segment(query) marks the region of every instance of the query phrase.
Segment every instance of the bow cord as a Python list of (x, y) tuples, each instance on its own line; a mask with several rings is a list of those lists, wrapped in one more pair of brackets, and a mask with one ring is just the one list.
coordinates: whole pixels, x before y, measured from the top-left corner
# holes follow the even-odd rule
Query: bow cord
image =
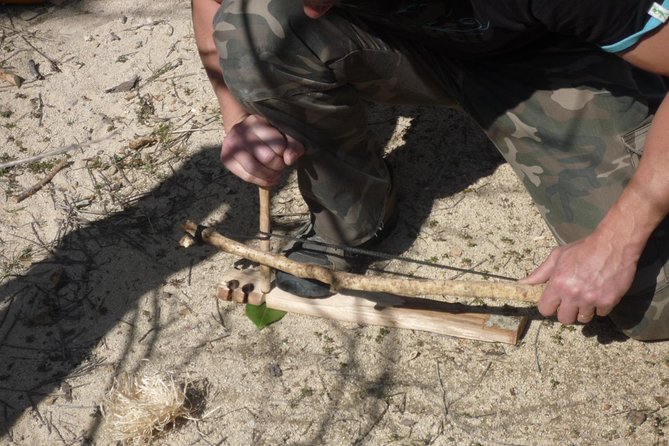
[(259, 232), (258, 235), (251, 236), (245, 235), (234, 235), (235, 238), (242, 239), (247, 239), (266, 240), (269, 238), (276, 238), (291, 241), (302, 242), (306, 242), (327, 248), (338, 249), (350, 254), (362, 255), (379, 259), (396, 261), (416, 264), (429, 267), (463, 273), (504, 280), (517, 281), (518, 279), (512, 277), (451, 266), (417, 259), (409, 257), (389, 254), (381, 252), (329, 243), (320, 241), (280, 234)]

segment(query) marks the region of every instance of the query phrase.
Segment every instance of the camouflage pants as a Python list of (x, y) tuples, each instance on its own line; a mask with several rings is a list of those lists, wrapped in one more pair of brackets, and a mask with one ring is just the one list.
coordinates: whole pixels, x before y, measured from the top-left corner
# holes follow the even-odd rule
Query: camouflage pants
[[(252, 113), (264, 116), (279, 128), (303, 142), (309, 151), (297, 165), (300, 189), (313, 215), (316, 232), (327, 241), (357, 245), (369, 239), (382, 226), (392, 183), (380, 148), (367, 126), (364, 100), (398, 103), (457, 106), (469, 113), (481, 126), (523, 182), (560, 244), (576, 240), (592, 232), (633, 175), (651, 111), (626, 62), (592, 47), (563, 39), (519, 54), (476, 61), (463, 61), (377, 26), (373, 27), (344, 11), (335, 9), (319, 20), (308, 19), (302, 12), (301, 2), (293, 0), (227, 0), (214, 18), (214, 35), (226, 83), (237, 99)], [(644, 340), (669, 338), (669, 289), (664, 269), (669, 253), (665, 223), (649, 243), (631, 291), (610, 317), (631, 337)]]

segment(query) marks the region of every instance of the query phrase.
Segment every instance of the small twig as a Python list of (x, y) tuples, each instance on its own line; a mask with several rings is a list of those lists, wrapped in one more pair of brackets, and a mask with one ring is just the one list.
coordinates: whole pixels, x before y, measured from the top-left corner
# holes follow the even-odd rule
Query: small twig
[(12, 410), (16, 410), (16, 408), (12, 405), (1, 399), (0, 400), (0, 404), (4, 407), (5, 413), (5, 422), (7, 419), (6, 414), (6, 410), (7, 408), (11, 408)]
[(492, 362), (488, 362), (487, 366), (481, 374), (480, 377), (458, 396), (450, 401), (449, 407), (454, 408), (455, 404), (465, 397), (471, 394), (472, 388), (479, 386), (492, 366)]
[(333, 401), (333, 397), (332, 397), (326, 384), (322, 373), (319, 366), (318, 374), (321, 382), (321, 384), (329, 401)]
[(190, 107), (190, 105), (183, 100), (179, 95), (177, 89), (176, 84), (173, 79), (171, 82), (175, 96), (182, 104), (188, 107)]
[(214, 318), (225, 330), (226, 328), (223, 316), (220, 307), (220, 299), (216, 299), (216, 308), (218, 316), (218, 318), (217, 320), (215, 316)]
[(215, 338), (206, 340), (190, 348), (195, 349), (199, 349), (205, 347), (206, 345), (210, 345), (217, 341), (230, 337), (230, 332)]
[(53, 429), (56, 433), (64, 445), (66, 445), (68, 444), (59, 430), (53, 423), (52, 419), (51, 418), (51, 412), (49, 413), (50, 417), (50, 424)]
[(139, 344), (141, 344), (144, 339), (152, 332), (157, 328), (155, 327), (153, 327), (147, 331), (138, 341)]
[(441, 373), (440, 363), (437, 360), (437, 374), (440, 386), (442, 393), (442, 400), (443, 406), (444, 418), (445, 420), (449, 413), (449, 405), (447, 401), (446, 391)]
[(359, 445), (364, 443), (364, 441), (382, 420), (387, 412), (390, 406), (387, 401), (383, 400), (385, 407), (378, 417), (376, 418), (366, 431), (355, 440), (353, 444), (355, 445)]
[[(9, 303), (8, 303), (3, 315), (2, 320), (0, 320), (0, 328), (2, 328), (7, 318), (10, 313), (11, 308), (14, 302), (16, 296), (25, 289), (25, 287), (13, 294), (8, 298)], [(218, 305), (218, 301), (217, 299), (217, 303)]]
[(199, 421), (197, 421), (195, 422), (196, 430), (200, 436), (201, 440), (205, 442), (206, 444), (210, 446), (214, 446), (214, 444), (208, 441), (204, 433), (202, 433), (200, 428), (199, 425)]
[[(9, 298), (11, 299), (5, 311), (1, 322), (0, 323), (0, 328), (2, 328), (6, 322), (7, 318), (10, 313), (11, 307), (13, 304), (16, 296), (18, 295), (26, 289), (24, 286), (23, 288), (16, 292)], [(10, 325), (3, 335), (0, 338), (0, 346), (3, 346), (6, 340), (16, 324), (19, 320), (19, 318), (15, 316), (12, 321)]]
[(60, 148), (55, 150), (31, 157), (13, 161), (8, 162), (0, 165), (0, 169), (4, 169), (21, 165), (29, 163), (43, 159), (51, 156), (55, 156), (77, 149), (84, 146), (77, 144), (72, 144), (65, 147)]
[(56, 61), (52, 59), (39, 49), (33, 45), (30, 41), (27, 40), (25, 36), (21, 35), (20, 37), (34, 50), (39, 54), (41, 55), (50, 62), (52, 70), (57, 72), (61, 72), (61, 71)]
[[(110, 365), (110, 363), (106, 363), (103, 359), (95, 359), (95, 360), (85, 365), (78, 367), (67, 374), (63, 373), (64, 374), (59, 373), (54, 375), (50, 378), (41, 381), (32, 386), (30, 389), (24, 390), (16, 390), (18, 392), (29, 392), (34, 394), (38, 394), (37, 390), (44, 386), (52, 384), (56, 382), (62, 382), (65, 378), (74, 379), (90, 374), (94, 369)], [(15, 391), (15, 390), (4, 388), (3, 390)]]
[(37, 112), (36, 112), (39, 118), (38, 127), (42, 127), (43, 122), (44, 108), (44, 104), (43, 99), (41, 93), (39, 93), (38, 96), (38, 108)]
[(173, 70), (182, 65), (183, 62), (180, 58), (175, 61), (166, 63), (156, 70), (154, 72), (149, 78), (147, 78), (144, 84), (145, 85), (155, 80), (159, 77), (168, 72)]
[(52, 168), (45, 178), (44, 178), (37, 183), (18, 195), (16, 198), (16, 202), (19, 203), (33, 195), (40, 190), (54, 178), (56, 174), (62, 170), (69, 165), (70, 161), (66, 158), (65, 158)]
[(196, 128), (194, 129), (182, 130), (178, 130), (167, 132), (170, 134), (179, 134), (190, 133), (203, 132), (220, 131), (220, 129), (216, 128), (207, 129), (205, 128)]
[[(69, 361), (71, 359), (71, 355), (70, 352), (67, 347), (66, 342), (65, 336), (59, 321), (56, 325), (59, 337), (59, 341), (61, 346), (61, 352), (64, 359)], [(61, 312), (60, 305), (58, 305), (58, 309), (56, 310), (60, 313)]]
[(124, 29), (124, 31), (133, 31), (149, 26), (154, 26), (160, 24), (165, 23), (165, 20), (157, 20), (146, 23), (133, 27)]
[(45, 251), (52, 255), (58, 256), (54, 251), (53, 246), (57, 242), (55, 241), (50, 245), (46, 244), (42, 239), (39, 234), (36, 228), (36, 223), (32, 221), (31, 225), (31, 229), (38, 242), (30, 241), (40, 247)]
[(38, 419), (40, 420), (42, 424), (46, 426), (49, 431), (50, 431), (49, 425), (42, 416), (40, 412), (30, 394), (31, 393), (25, 392), (24, 394), (27, 398), (36, 414)]
[(534, 344), (535, 357), (535, 361), (537, 366), (538, 372), (541, 374), (542, 370), (539, 358), (539, 352), (538, 345), (539, 335), (543, 324), (540, 323), (536, 333)]

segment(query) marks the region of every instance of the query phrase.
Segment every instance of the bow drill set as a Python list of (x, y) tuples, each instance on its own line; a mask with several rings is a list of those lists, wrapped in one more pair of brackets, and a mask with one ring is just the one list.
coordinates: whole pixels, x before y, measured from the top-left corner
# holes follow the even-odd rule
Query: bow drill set
[[(265, 303), (268, 308), (341, 321), (427, 331), (457, 337), (492, 342), (516, 344), (527, 322), (527, 315), (505, 315), (503, 309), (472, 306), (425, 298), (425, 296), (451, 296), (463, 298), (492, 299), (507, 302), (538, 303), (544, 286), (501, 282), (450, 280), (433, 280), (397, 277), (369, 276), (331, 270), (323, 266), (299, 263), (270, 252), (270, 240), (266, 235), (261, 241), (261, 251), (221, 235), (214, 230), (189, 221), (182, 226), (186, 233), (180, 243), (185, 247), (198, 243), (204, 243), (259, 264), (261, 269), (234, 270), (226, 274), (218, 287), (217, 295), (219, 299), (257, 305)], [(316, 280), (330, 285), (333, 295), (323, 298), (309, 298), (297, 296), (272, 286), (271, 269), (280, 270), (298, 277)], [(268, 189), (260, 188), (260, 233), (270, 234), (270, 195)]]

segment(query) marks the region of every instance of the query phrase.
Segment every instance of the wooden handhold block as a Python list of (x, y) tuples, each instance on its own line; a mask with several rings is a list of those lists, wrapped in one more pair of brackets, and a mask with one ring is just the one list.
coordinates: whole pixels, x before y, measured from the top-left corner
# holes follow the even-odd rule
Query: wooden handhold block
[(339, 293), (326, 298), (303, 298), (275, 288), (269, 293), (263, 295), (260, 291), (260, 274), (253, 270), (231, 272), (219, 286), (218, 297), (225, 300), (247, 303), (260, 304), (264, 302), (271, 308), (284, 311), (353, 323), (385, 326), (425, 331), (456, 337), (483, 341), (516, 344), (527, 322), (527, 316), (511, 316), (474, 311), (472, 307), (427, 299), (404, 297), (381, 293)]

